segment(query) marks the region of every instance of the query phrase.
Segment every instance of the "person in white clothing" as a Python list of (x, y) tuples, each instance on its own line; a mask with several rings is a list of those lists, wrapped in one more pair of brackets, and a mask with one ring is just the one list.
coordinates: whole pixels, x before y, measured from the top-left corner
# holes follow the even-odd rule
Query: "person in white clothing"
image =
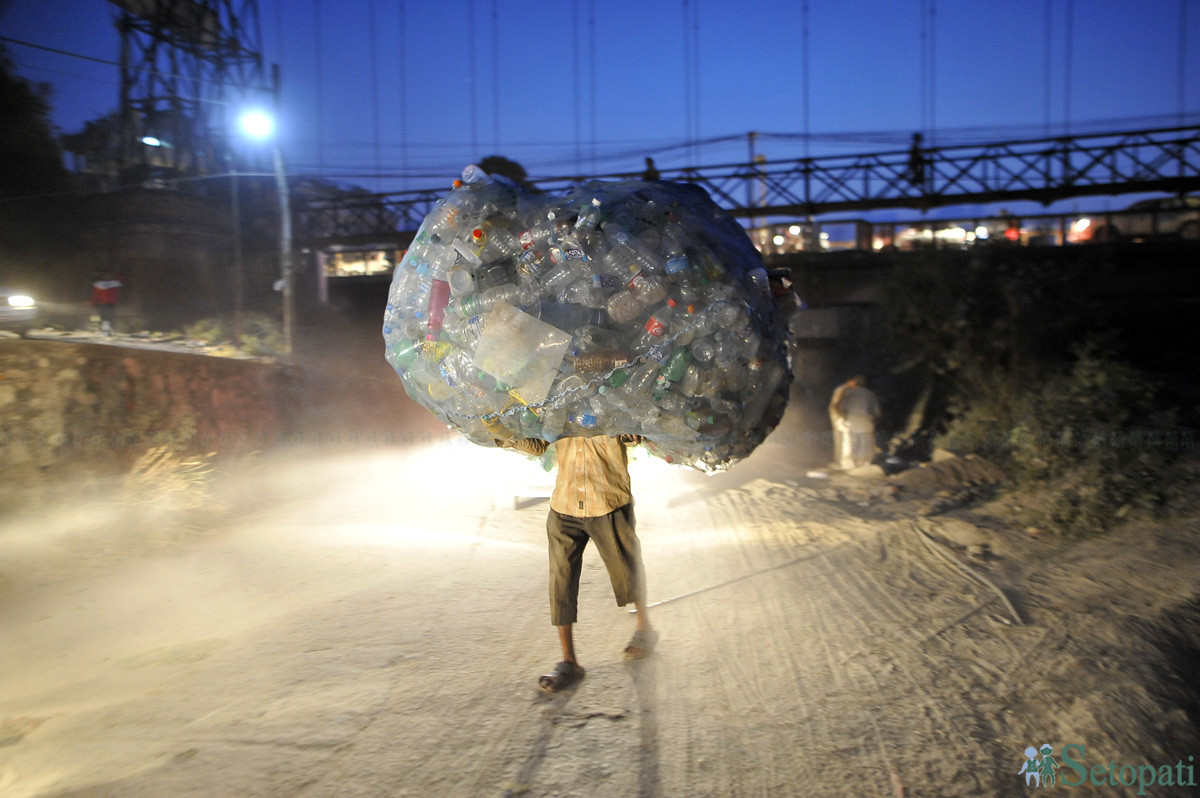
[(866, 387), (866, 377), (858, 374), (835, 390), (829, 406), (829, 411), (834, 427), (836, 453), (838, 465), (846, 470), (870, 463), (878, 451), (875, 436), (875, 425), (881, 416), (881, 406), (875, 394)]

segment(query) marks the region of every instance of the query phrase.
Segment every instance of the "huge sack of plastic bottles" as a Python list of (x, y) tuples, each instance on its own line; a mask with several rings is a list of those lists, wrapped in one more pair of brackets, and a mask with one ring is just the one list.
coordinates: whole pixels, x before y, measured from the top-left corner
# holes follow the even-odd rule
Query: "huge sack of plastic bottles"
[(497, 439), (633, 434), (644, 436), (649, 449), (666, 460), (710, 472), (722, 470), (750, 454), (782, 419), (791, 379), (786, 321), (774, 304), (761, 258), (743, 229), (700, 188), (689, 184), (638, 181), (590, 182), (559, 198), (533, 194), (513, 183), (472, 166), (425, 219), (394, 274), (383, 325), (387, 360), (400, 376), (408, 395), (474, 442), (491, 447)]

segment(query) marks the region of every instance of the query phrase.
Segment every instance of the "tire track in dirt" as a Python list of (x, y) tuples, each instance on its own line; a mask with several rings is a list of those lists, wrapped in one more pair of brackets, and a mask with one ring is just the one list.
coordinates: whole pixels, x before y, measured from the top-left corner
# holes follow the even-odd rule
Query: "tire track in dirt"
[[(707, 735), (694, 730), (686, 752), (670, 764), (667, 794), (762, 795), (794, 794), (799, 785), (837, 783), (852, 790), (839, 763), (821, 764), (835, 734), (828, 732), (827, 696), (855, 693), (831, 654), (838, 637), (828, 621), (820, 600), (806, 600), (829, 591), (819, 587), (822, 558), (778, 569), (801, 555), (822, 553), (846, 538), (845, 528), (861, 525), (855, 520), (821, 508), (823, 520), (814, 520), (814, 508), (790, 490), (772, 498), (773, 487), (761, 481), (709, 500), (713, 528), (725, 530), (722, 561), (735, 561), (742, 571), (734, 576), (727, 567), (711, 577), (733, 578), (765, 569), (776, 569), (683, 601), (666, 612), (688, 615), (684, 624), (698, 628), (696, 645), (687, 649), (696, 671), (708, 677), (690, 684), (675, 684), (671, 701), (686, 707), (694, 729), (706, 728)], [(798, 591), (792, 589), (798, 572), (811, 583)], [(710, 761), (730, 763), (715, 773), (705, 766)], [(846, 734), (859, 735), (855, 723)]]
[[(950, 673), (932, 684), (924, 660), (911, 667), (907, 656), (897, 656), (890, 661), (885, 676), (878, 660), (870, 657), (850, 657), (846, 668), (879, 700), (880, 711), (871, 714), (871, 723), (878, 736), (880, 747), (885, 750), (890, 773), (896, 773), (902, 783), (913, 784), (918, 766), (912, 762), (911, 751), (942, 748), (951, 729), (963, 729), (963, 719), (960, 714), (943, 707), (942, 696), (947, 693), (961, 695), (965, 686)], [(854, 576), (843, 583), (856, 582), (855, 588), (834, 592), (843, 605), (841, 614), (864, 635), (883, 634), (885, 648), (893, 650), (910, 649), (919, 635), (914, 633), (924, 619), (917, 612), (910, 612), (905, 626), (890, 625), (881, 633), (879, 623), (867, 623), (873, 610), (894, 602), (889, 590), (882, 590), (871, 584), (862, 572), (850, 571)], [(956, 756), (966, 755), (973, 762), (977, 752), (968, 750), (970, 741), (960, 738), (952, 745)], [(964, 785), (954, 779), (955, 788), (961, 794), (970, 794), (963, 788), (978, 788), (973, 784)]]
[[(954, 754), (939, 770), (940, 785), (923, 785), (960, 795), (985, 790), (1004, 792), (991, 775), (1003, 757), (994, 741), (992, 718), (973, 708), (978, 693), (1004, 688), (997, 669), (948, 666), (935, 650), (937, 637), (953, 633), (965, 614), (987, 598), (976, 586), (936, 561), (902, 531), (846, 516), (828, 505), (761, 501), (770, 489), (753, 485), (709, 500), (714, 527), (730, 530), (726, 536), (736, 552), (725, 560), (761, 570), (794, 560), (804, 545), (826, 547), (825, 555), (682, 601), (670, 611), (686, 614), (705, 640), (728, 643), (696, 650), (712, 677), (705, 686), (710, 704), (729, 712), (717, 746), (736, 751), (732, 761), (752, 762), (740, 773), (724, 772), (718, 794), (765, 794), (794, 790), (797, 784), (840, 785), (838, 791), (891, 795), (900, 783), (918, 784), (930, 766), (921, 739)], [(774, 726), (775, 736), (792, 740), (787, 746), (745, 747), (748, 729)], [(872, 653), (881, 649), (903, 652), (900, 663)], [(701, 786), (689, 779), (678, 785), (684, 794)], [(850, 540), (852, 545), (829, 552), (834, 540)], [(986, 626), (973, 630), (986, 638), (994, 633)], [(693, 738), (688, 751), (696, 758), (697, 741)], [(675, 685), (685, 694), (692, 685)], [(740, 702), (746, 712), (731, 711)]]

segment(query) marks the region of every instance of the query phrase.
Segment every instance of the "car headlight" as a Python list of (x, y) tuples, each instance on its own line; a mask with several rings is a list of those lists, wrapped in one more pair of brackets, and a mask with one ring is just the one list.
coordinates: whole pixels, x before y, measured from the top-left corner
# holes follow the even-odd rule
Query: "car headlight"
[(7, 297), (8, 304), (12, 307), (17, 307), (21, 308), (26, 307), (32, 307), (35, 303), (32, 297), (21, 295), (14, 295)]

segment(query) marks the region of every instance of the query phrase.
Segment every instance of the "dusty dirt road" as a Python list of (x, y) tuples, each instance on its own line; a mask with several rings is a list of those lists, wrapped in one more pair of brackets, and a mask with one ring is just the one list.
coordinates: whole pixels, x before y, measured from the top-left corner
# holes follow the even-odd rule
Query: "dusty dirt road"
[[(634, 462), (634, 485), (659, 647), (649, 659), (629, 664), (620, 657), (634, 618), (614, 605), (604, 570), (593, 550), (586, 556), (576, 643), (588, 676), (567, 693), (545, 696), (535, 685), (559, 653), (546, 608), (544, 520), (550, 476), (519, 456), (420, 433), (411, 445), (322, 445), (279, 452), (223, 471), (197, 509), (119, 493), (4, 516), (0, 543), (0, 796), (36, 796), (994, 796), (1035, 792), (1017, 773), (1028, 745), (1087, 744), (1088, 763), (1170, 763), (1200, 752), (1186, 686), (1187, 634), (1168, 635), (1170, 624), (1191, 625), (1200, 583), (1195, 524), (1151, 525), (1082, 544), (1034, 540), (1002, 523), (959, 515), (923, 517), (916, 494), (888, 502), (881, 478), (808, 479), (814, 455), (799, 407), (757, 453), (725, 475), (707, 478), (650, 460)], [(922, 529), (1011, 596), (1025, 625), (1015, 625), (998, 595), (926, 546)], [(972, 562), (958, 546), (966, 534), (989, 542), (992, 559)], [(1083, 784), (1073, 794), (1134, 794), (1136, 788)], [(1190, 794), (1178, 786), (1151, 794)]]

